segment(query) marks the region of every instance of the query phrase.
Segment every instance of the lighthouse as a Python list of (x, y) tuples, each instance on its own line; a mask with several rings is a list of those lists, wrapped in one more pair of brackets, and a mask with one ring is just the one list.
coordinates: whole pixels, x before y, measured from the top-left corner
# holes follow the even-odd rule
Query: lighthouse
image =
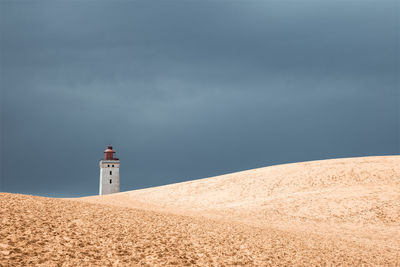
[(104, 152), (104, 159), (100, 160), (99, 167), (100, 165), (100, 178), (99, 195), (103, 195), (108, 194), (117, 193), (120, 191), (119, 176), (120, 161), (118, 158), (114, 158), (114, 150), (110, 144)]

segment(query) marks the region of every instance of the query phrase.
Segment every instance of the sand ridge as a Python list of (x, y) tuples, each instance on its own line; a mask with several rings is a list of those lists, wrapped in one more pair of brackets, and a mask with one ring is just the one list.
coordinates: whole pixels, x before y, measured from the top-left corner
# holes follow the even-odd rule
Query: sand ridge
[(374, 246), (400, 247), (400, 156), (381, 156), (325, 160), (279, 165), (186, 182), (139, 190), (130, 191), (108, 196), (96, 196), (79, 199), (87, 202), (129, 207), (134, 207), (178, 214), (188, 214), (245, 223), (259, 227), (272, 226), (285, 230), (306, 231), (312, 232), (319, 231), (321, 235), (346, 236), (351, 239), (361, 239), (365, 242), (371, 241)]
[(74, 199), (56, 199), (5, 193), (0, 193), (0, 266), (145, 266), (185, 265), (210, 266), (228, 265), (263, 266), (304, 266), (329, 265), (400, 266), (400, 156), (385, 156), (317, 161), (274, 166), (182, 183), (104, 196), (97, 196)]

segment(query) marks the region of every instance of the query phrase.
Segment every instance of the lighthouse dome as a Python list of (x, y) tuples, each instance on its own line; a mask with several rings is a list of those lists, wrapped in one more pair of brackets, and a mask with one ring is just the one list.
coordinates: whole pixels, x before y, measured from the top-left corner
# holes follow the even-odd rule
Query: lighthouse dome
[(109, 145), (108, 147), (107, 145), (107, 149), (104, 151), (105, 159), (106, 160), (114, 160), (113, 156), (115, 155), (112, 155), (116, 152), (113, 150), (111, 145)]
[(107, 149), (103, 152), (106, 153), (115, 153), (115, 152), (112, 148), (112, 146), (107, 146)]

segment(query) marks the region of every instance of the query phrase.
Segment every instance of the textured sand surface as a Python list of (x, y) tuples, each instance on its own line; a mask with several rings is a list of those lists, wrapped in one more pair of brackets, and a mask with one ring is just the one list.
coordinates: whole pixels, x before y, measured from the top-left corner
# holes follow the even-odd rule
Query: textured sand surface
[(339, 265), (371, 265), (400, 266), (400, 156), (386, 156), (318, 161), (274, 166), (171, 185), (108, 195), (66, 200), (10, 194), (0, 194), (0, 266), (12, 266), (41, 265), (45, 266), (94, 265), (100, 266), (161, 265)]

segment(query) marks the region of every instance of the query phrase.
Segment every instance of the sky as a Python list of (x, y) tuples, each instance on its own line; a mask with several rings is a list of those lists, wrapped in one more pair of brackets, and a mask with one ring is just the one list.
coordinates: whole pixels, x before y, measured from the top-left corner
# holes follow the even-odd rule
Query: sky
[(0, 133), (0, 191), (56, 197), (72, 197), (98, 194), (99, 180), (99, 162), (107, 145), (112, 144), (121, 162), (121, 191), (131, 190), (185, 181), (278, 164), (334, 158), (400, 154), (400, 1), (310, 0), (188, 0), (42, 1), (0, 0), (0, 83), (1, 94)]

